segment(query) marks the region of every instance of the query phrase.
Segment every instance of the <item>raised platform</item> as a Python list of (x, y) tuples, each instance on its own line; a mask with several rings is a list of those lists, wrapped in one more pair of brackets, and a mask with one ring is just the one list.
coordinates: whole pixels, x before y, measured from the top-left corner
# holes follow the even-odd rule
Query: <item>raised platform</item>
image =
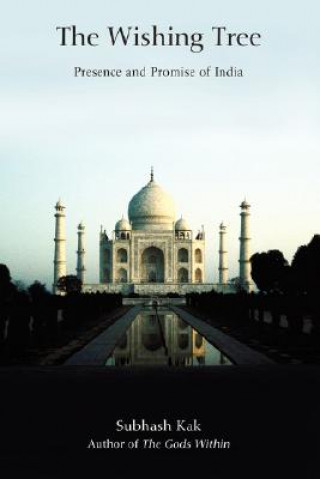
[(189, 293), (198, 293), (209, 292), (213, 290), (218, 292), (229, 293), (235, 292), (233, 285), (224, 285), (213, 283), (137, 283), (101, 283), (99, 284), (85, 284), (83, 287), (83, 292), (93, 293), (98, 292), (117, 293), (121, 293), (125, 296), (133, 294), (137, 294), (141, 296), (158, 296), (170, 294), (177, 294), (184, 296)]

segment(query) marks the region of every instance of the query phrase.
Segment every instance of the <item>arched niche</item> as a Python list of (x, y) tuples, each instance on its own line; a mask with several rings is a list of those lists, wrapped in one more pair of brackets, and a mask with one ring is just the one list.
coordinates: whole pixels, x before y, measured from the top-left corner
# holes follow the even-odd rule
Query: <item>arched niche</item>
[(107, 267), (105, 270), (104, 268), (103, 275), (103, 282), (106, 283), (110, 283), (110, 271)]
[(128, 281), (128, 277), (127, 270), (125, 268), (121, 268), (118, 270), (117, 277), (118, 282), (123, 283), (127, 283)]
[(187, 269), (182, 267), (178, 271), (178, 282), (181, 283), (188, 283), (188, 271)]
[(182, 262), (184, 263), (188, 262), (189, 257), (188, 250), (185, 248), (180, 248), (178, 251), (178, 262)]
[(203, 281), (202, 270), (199, 268), (197, 268), (195, 272), (195, 282), (200, 283), (204, 282)]
[(195, 262), (198, 263), (202, 263), (203, 259), (202, 258), (202, 253), (201, 249), (197, 248), (195, 251)]
[(121, 248), (117, 250), (117, 262), (122, 263), (127, 263), (128, 259), (127, 249)]

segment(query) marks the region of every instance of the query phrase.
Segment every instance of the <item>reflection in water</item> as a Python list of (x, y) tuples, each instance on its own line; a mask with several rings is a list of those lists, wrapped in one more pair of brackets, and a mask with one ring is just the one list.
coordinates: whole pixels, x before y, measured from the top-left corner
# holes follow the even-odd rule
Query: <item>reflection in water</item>
[(213, 346), (202, 336), (175, 314), (171, 311), (158, 309), (158, 312), (152, 309), (142, 311), (135, 319), (125, 334), (123, 335), (113, 353), (108, 359), (106, 363), (107, 366), (146, 366), (150, 365), (167, 366), (189, 366), (212, 365), (228, 365), (232, 364), (229, 359)]

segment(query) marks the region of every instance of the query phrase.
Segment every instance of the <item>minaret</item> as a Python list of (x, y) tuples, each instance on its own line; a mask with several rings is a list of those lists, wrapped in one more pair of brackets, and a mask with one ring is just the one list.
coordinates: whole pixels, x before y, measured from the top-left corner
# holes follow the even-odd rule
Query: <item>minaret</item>
[(55, 225), (55, 237), (54, 270), (54, 275), (53, 291), (56, 295), (59, 291), (57, 287), (58, 280), (63, 276), (66, 276), (66, 245), (65, 222), (65, 208), (62, 204), (60, 198), (55, 207), (56, 212), (55, 216), (56, 220)]
[(84, 259), (85, 255), (84, 242), (85, 227), (83, 223), (81, 222), (78, 226), (78, 240), (77, 261), (77, 269), (76, 267), (77, 275), (78, 279), (81, 280), (81, 284), (84, 285), (85, 281), (85, 270)]
[(239, 271), (240, 287), (250, 293), (252, 286), (251, 275), (250, 254), (249, 219), (250, 214), (249, 211), (250, 206), (245, 199), (240, 205), (241, 211), (240, 215), (241, 217), (241, 231), (239, 241), (240, 239), (240, 250), (239, 267)]
[(220, 224), (219, 235), (219, 284), (223, 286), (227, 284), (228, 280), (228, 263), (226, 245), (226, 226), (222, 223)]
[(100, 226), (99, 243), (99, 282), (102, 283), (104, 282), (104, 266), (105, 268), (104, 261), (104, 241), (105, 237), (103, 229), (103, 225)]

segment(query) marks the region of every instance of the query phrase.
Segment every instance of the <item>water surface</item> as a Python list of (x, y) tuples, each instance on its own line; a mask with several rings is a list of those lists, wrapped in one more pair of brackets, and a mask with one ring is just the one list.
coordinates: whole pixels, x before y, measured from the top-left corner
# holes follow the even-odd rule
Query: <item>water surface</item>
[(201, 335), (172, 311), (159, 308), (158, 311), (152, 308), (141, 311), (136, 317), (127, 331), (120, 339), (112, 354), (106, 362), (106, 366), (166, 366), (177, 367), (215, 365), (232, 365), (231, 361)]

